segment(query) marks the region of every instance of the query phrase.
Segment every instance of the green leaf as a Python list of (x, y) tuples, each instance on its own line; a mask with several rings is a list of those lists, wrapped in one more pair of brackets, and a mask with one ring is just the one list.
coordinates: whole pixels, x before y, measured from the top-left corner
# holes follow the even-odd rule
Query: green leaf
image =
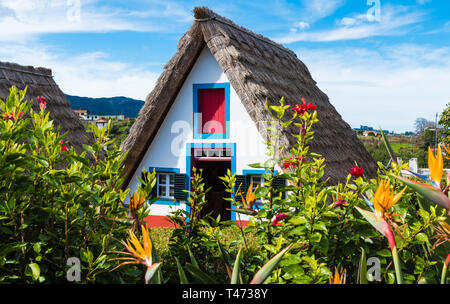
[(236, 259), (234, 263), (232, 275), (231, 282), (229, 283), (234, 284), (238, 284), (243, 283), (239, 281), (240, 273), (240, 263), (242, 248), (242, 246), (241, 246), (238, 252)]
[(417, 240), (420, 242), (428, 242), (428, 238), (426, 234), (422, 233), (420, 233), (416, 235), (415, 238)]
[(191, 261), (192, 265), (198, 268), (199, 268), (199, 266), (189, 246), (187, 246), (188, 251)]
[(31, 263), (27, 265), (25, 272), (26, 275), (32, 277), (35, 281), (39, 279), (40, 273), (40, 268), (38, 264), (34, 263)]
[(380, 132), (386, 148), (388, 152), (393, 163), (398, 164), (397, 158), (394, 151), (387, 138), (382, 129), (380, 127)]
[(177, 264), (178, 272), (180, 280), (180, 284), (189, 284), (188, 280), (184, 271), (177, 257), (175, 257), (176, 262)]
[(382, 257), (391, 257), (392, 255), (390, 250), (386, 249), (382, 249), (382, 250), (377, 251), (377, 255), (381, 256)]
[(217, 282), (207, 274), (200, 269), (200, 268), (193, 265), (189, 263), (188, 262), (185, 266), (185, 267), (189, 272), (190, 273), (203, 284), (216, 284)]
[(250, 215), (254, 214), (255, 212), (254, 210), (248, 209), (239, 208), (233, 209), (228, 209), (227, 207), (227, 210), (239, 213), (241, 214)]
[(367, 278), (367, 263), (366, 256), (364, 248), (361, 247), (361, 257), (358, 271), (359, 275), (359, 284), (366, 284), (368, 283)]
[(300, 216), (294, 216), (292, 217), (287, 221), (293, 224), (294, 225), (300, 225), (306, 223), (307, 221), (304, 217)]
[(267, 279), (278, 264), (282, 259), (285, 253), (289, 251), (289, 250), (293, 245), (293, 243), (291, 244), (276, 255), (263, 266), (256, 274), (250, 283), (251, 284), (262, 284)]
[(41, 247), (40, 243), (36, 243), (33, 245), (33, 249), (36, 253), (40, 253)]

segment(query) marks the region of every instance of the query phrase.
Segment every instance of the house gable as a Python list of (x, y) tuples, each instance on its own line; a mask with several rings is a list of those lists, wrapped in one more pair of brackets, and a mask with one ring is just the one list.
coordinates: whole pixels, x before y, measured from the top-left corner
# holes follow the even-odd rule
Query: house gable
[[(172, 104), (145, 154), (139, 164), (128, 186), (133, 193), (137, 188), (138, 182), (137, 178), (144, 169), (148, 171), (154, 168), (167, 171), (176, 169), (180, 173), (190, 175), (190, 165), (191, 149), (201, 147), (205, 148), (218, 147), (232, 149), (233, 166), (232, 173), (240, 174), (252, 169), (249, 164), (265, 160), (266, 147), (263, 139), (255, 123), (250, 116), (227, 77), (208, 48), (204, 47)], [(219, 138), (199, 138), (194, 134), (195, 95), (196, 89), (206, 87), (222, 87), (229, 86), (229, 94), (227, 102), (229, 107), (228, 130), (228, 136)], [(152, 215), (166, 215), (169, 211), (168, 205), (161, 202), (152, 206)], [(174, 208), (184, 208), (183, 202)]]
[[(349, 170), (357, 162), (359, 166), (364, 167), (366, 178), (376, 177), (377, 165), (349, 125), (342, 118), (323, 92), (317, 87), (306, 66), (299, 60), (294, 52), (266, 38), (240, 26), (204, 7), (196, 7), (194, 11), (195, 21), (185, 35), (180, 39), (177, 52), (167, 64), (154, 89), (147, 97), (146, 102), (122, 147), (128, 153), (124, 164), (125, 186), (137, 168), (148, 148), (180, 89), (205, 44), (209, 49), (237, 94), (250, 117), (258, 127), (259, 132), (264, 139), (267, 135), (267, 130), (258, 122), (270, 120), (271, 116), (265, 107), (266, 100), (272, 104), (278, 104), (280, 98), (284, 97), (286, 104), (294, 106), (303, 98), (316, 105), (319, 121), (314, 127), (315, 137), (310, 146), (310, 151), (323, 155), (326, 163), (324, 178), (331, 184), (345, 181)], [(290, 134), (298, 134), (298, 127), (292, 124), (282, 131), (279, 143), (287, 147), (295, 144), (296, 138)], [(289, 149), (285, 149), (283, 156), (289, 157)]]

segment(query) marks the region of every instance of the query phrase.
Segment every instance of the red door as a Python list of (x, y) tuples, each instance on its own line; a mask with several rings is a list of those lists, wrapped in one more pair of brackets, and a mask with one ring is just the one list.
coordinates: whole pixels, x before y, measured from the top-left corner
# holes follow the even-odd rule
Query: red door
[(199, 112), (201, 115), (201, 119), (199, 122), (199, 130), (202, 130), (201, 133), (206, 134), (224, 134), (225, 130), (225, 92), (223, 88), (218, 89), (200, 89), (198, 92), (198, 100)]

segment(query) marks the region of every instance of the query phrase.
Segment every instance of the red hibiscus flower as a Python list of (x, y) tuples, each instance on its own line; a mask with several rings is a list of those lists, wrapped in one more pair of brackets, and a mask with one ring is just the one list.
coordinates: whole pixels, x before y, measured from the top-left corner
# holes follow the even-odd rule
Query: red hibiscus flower
[(358, 177), (362, 177), (364, 174), (364, 169), (359, 167), (356, 164), (356, 166), (350, 169), (350, 174), (355, 177), (357, 178)]
[(298, 104), (294, 106), (291, 110), (295, 110), (297, 114), (301, 116), (306, 112), (309, 110), (316, 110), (317, 106), (313, 104), (310, 101), (307, 105), (304, 98), (302, 96), (302, 104)]
[(39, 105), (41, 110), (45, 109), (46, 105), (46, 98), (43, 96), (38, 96), (37, 99), (39, 101)]
[(272, 221), (272, 225), (275, 226), (279, 226), (283, 224), (279, 223), (281, 221), (285, 219), (288, 215), (284, 213), (281, 213), (276, 215), (274, 220)]
[(286, 167), (286, 169), (292, 166), (292, 167), (296, 167), (299, 163), (304, 163), (305, 161), (306, 160), (302, 158), (304, 157), (299, 156), (301, 157), (293, 158), (295, 157), (291, 157), (289, 158), (296, 161), (292, 162), (284, 162), (283, 165), (285, 169)]
[(61, 151), (64, 152), (68, 151), (68, 149), (66, 145), (65, 146), (63, 140), (61, 140), (60, 143), (62, 146), (61, 147)]
[(294, 166), (294, 164), (290, 162), (284, 162), (283, 165), (285, 169), (286, 167), (286, 169), (292, 166), (293, 168)]

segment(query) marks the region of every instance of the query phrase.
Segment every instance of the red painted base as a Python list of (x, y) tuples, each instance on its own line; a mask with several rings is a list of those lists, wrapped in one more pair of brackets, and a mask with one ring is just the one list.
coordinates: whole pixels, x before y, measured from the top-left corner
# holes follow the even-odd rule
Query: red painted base
[[(167, 216), (148, 215), (150, 216), (145, 217), (144, 220), (147, 224), (148, 227), (168, 227), (175, 228), (175, 225), (171, 222)], [(249, 225), (249, 221), (236, 221), (236, 225), (245, 227)]]
[(171, 222), (167, 216), (160, 216), (154, 215), (150, 215), (146, 217), (145, 216), (144, 220), (147, 224), (148, 227), (168, 227), (175, 228), (175, 225)]
[(245, 227), (248, 226), (249, 222), (250, 221), (236, 221), (236, 225), (239, 226)]

